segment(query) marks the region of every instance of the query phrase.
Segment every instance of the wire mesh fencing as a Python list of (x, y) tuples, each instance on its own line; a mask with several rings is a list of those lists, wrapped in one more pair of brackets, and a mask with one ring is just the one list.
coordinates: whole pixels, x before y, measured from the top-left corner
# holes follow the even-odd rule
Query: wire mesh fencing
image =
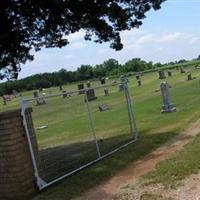
[[(32, 116), (39, 149), (39, 159), (35, 159), (35, 155), (32, 155), (32, 159), (36, 173), (35, 174), (37, 180), (42, 180), (38, 184), (39, 189), (42, 189), (60, 180), (105, 157), (120, 148), (136, 140), (137, 138), (137, 132), (134, 118), (131, 106), (131, 102), (128, 89), (127, 83), (126, 81), (118, 83), (115, 82), (108, 85), (103, 84), (96, 87), (87, 84), (86, 88), (82, 85), (79, 90), (73, 91), (63, 91), (56, 95), (50, 94), (46, 96), (43, 94), (34, 94), (34, 98), (21, 101), (22, 113), (28, 106), (33, 108)], [(31, 140), (29, 147), (32, 148)]]

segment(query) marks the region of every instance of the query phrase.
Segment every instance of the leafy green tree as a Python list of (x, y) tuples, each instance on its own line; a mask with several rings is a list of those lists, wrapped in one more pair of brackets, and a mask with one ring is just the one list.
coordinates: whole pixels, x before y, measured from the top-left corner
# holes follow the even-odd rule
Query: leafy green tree
[(103, 67), (106, 73), (111, 72), (119, 68), (120, 66), (117, 60), (110, 58), (112, 59), (107, 59), (109, 60), (105, 61), (104, 60)]
[(33, 60), (33, 55), (31, 54), (31, 50), (39, 51), (42, 48), (57, 47), (61, 48), (69, 43), (67, 36), (72, 33), (82, 30), (85, 30), (85, 40), (93, 40), (99, 43), (106, 42), (110, 42), (110, 47), (116, 50), (121, 50), (123, 47), (120, 36), (120, 31), (129, 30), (132, 28), (137, 28), (142, 24), (142, 20), (146, 17), (146, 12), (152, 8), (155, 10), (159, 9), (161, 4), (166, 0), (0, 0), (0, 69), (1, 71), (0, 78), (17, 78), (21, 63), (25, 63), (28, 60)]
[(77, 71), (77, 78), (80, 80), (86, 80), (93, 77), (93, 70), (92, 66), (88, 65), (80, 65), (82, 66), (78, 68)]
[(146, 66), (146, 62), (141, 60), (140, 58), (134, 58), (125, 63), (124, 70), (127, 72), (133, 71), (137, 72), (145, 70)]

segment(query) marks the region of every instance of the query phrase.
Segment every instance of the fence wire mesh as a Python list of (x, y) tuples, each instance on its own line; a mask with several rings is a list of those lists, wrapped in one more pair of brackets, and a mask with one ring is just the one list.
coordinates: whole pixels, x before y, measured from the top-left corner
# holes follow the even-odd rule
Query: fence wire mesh
[[(44, 93), (32, 99), (21, 101), (26, 103), (26, 107), (32, 107), (33, 111), (32, 116), (38, 144), (39, 148), (39, 158), (37, 158), (37, 168), (40, 178), (45, 181), (44, 184), (48, 184), (59, 178), (77, 170), (91, 162), (104, 156), (119, 147), (135, 139), (136, 139), (136, 129), (132, 130), (131, 126), (134, 120), (130, 115), (131, 109), (128, 93), (127, 84), (125, 83), (116, 83), (108, 85), (104, 85), (94, 88), (90, 87), (85, 89), (71, 92), (63, 92), (58, 95), (45, 96)], [(40, 186), (41, 188), (46, 186)]]

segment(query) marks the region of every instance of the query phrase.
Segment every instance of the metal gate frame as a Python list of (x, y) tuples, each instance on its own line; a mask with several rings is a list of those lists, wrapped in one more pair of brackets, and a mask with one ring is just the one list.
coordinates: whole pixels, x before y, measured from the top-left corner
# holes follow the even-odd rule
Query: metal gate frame
[[(71, 94), (76, 93), (81, 91), (85, 93), (85, 102), (89, 120), (91, 131), (92, 132), (98, 156), (98, 158), (68, 173), (47, 183), (40, 176), (38, 170), (38, 168), (32, 144), (30, 134), (27, 123), (26, 115), (25, 114), (28, 102), (31, 101), (35, 100), (35, 98), (27, 99), (20, 99), (21, 115), (23, 120), (23, 124), (25, 129), (27, 139), (33, 167), (36, 184), (39, 190), (42, 190), (67, 177), (101, 160), (107, 157), (121, 149), (137, 141), (138, 137), (138, 132), (136, 126), (135, 118), (134, 114), (132, 110), (132, 104), (131, 100), (128, 85), (126, 77), (125, 79), (121, 79), (121, 82), (110, 84), (105, 85), (94, 88), (92, 89), (98, 89), (107, 86), (111, 86), (120, 85), (123, 87), (124, 93), (126, 100), (126, 105), (128, 113), (128, 116), (130, 128), (130, 132), (133, 136), (133, 139), (126, 143), (103, 155), (101, 155), (101, 154), (98, 142), (96, 135), (93, 117), (90, 108), (88, 100), (86, 93), (90, 88), (74, 91), (68, 92), (65, 93), (70, 95)], [(61, 94), (57, 94), (55, 95), (51, 95), (47, 96), (47, 98), (49, 97), (54, 97), (63, 95)]]

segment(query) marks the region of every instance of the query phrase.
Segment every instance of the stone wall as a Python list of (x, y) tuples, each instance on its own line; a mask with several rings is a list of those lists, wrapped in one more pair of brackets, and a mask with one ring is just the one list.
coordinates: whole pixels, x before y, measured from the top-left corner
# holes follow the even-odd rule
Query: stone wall
[[(0, 113), (0, 199), (3, 200), (11, 199), (20, 200), (24, 199), (28, 200), (37, 190), (36, 188), (34, 175), (32, 163), (25, 131), (23, 126), (21, 114), (20, 109), (11, 111)], [(33, 126), (31, 114), (32, 111), (29, 107), (26, 111), (28, 126), (37, 160), (38, 160), (38, 148), (35, 134)]]

